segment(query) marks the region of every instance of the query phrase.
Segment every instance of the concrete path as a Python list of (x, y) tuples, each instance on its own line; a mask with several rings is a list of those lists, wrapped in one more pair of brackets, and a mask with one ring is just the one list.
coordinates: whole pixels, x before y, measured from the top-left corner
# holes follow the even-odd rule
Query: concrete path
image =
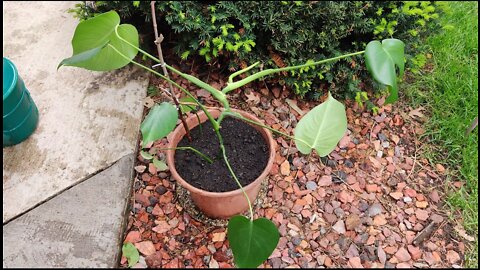
[(104, 171), (66, 191), (9, 223), (3, 227), (3, 267), (47, 268), (56, 267), (78, 268), (117, 267), (121, 256), (120, 251), (123, 238), (124, 225), (127, 219), (126, 208), (131, 189), (130, 181), (133, 173), (131, 165), (134, 160), (134, 155), (128, 155)]
[(25, 141), (17, 145), (3, 149), (3, 265), (10, 267), (62, 267), (112, 267), (117, 262), (124, 219), (123, 211), (128, 205), (134, 160), (148, 81), (146, 73), (130, 66), (114, 72), (92, 72), (78, 68), (66, 67), (56, 70), (58, 63), (72, 54), (71, 39), (78, 21), (66, 9), (74, 7), (75, 2), (33, 2), (3, 2), (3, 55), (11, 60), (16, 66), (39, 110), (39, 124), (36, 131)]
[(59, 61), (72, 55), (71, 40), (78, 21), (65, 11), (74, 6), (75, 2), (3, 2), (3, 55), (11, 60), (16, 66), (39, 110), (39, 126), (31, 137), (17, 146), (3, 148), (3, 223), (57, 194), (129, 154), (135, 151), (139, 128), (143, 110), (143, 101), (146, 94), (147, 81), (145, 72), (129, 67), (113, 72), (92, 72), (78, 68), (66, 67), (56, 70)]

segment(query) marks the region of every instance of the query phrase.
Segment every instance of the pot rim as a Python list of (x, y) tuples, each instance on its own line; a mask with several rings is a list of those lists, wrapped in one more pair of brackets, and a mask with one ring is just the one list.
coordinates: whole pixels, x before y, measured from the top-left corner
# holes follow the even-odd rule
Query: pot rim
[[(188, 191), (210, 197), (220, 197), (235, 196), (243, 193), (240, 188), (231, 191), (221, 192), (213, 192), (200, 189), (190, 184), (179, 175), (174, 164), (174, 158), (175, 150), (167, 150), (167, 160), (169, 169), (173, 178), (179, 182)], [(265, 128), (259, 127), (265, 132), (267, 139), (264, 138), (270, 150), (269, 153), (269, 157), (266, 165), (263, 171), (256, 179), (246, 186), (243, 187), (245, 192), (255, 187), (257, 182), (264, 180), (268, 174), (269, 174), (273, 164), (275, 156), (275, 141), (269, 130)], [(231, 108), (232, 111), (239, 113), (248, 118), (257, 122), (262, 122), (257, 117), (250, 113), (245, 111)], [(222, 108), (210, 107), (206, 109), (211, 113), (215, 111), (222, 111)], [(183, 126), (179, 124), (172, 134), (172, 135), (177, 133), (183, 130)], [(178, 145), (173, 145), (173, 135), (172, 140), (168, 144), (168, 148), (174, 148)], [(201, 117), (206, 114), (202, 111), (197, 114)], [(197, 118), (193, 115), (189, 117)], [(202, 124), (208, 120), (207, 118)]]

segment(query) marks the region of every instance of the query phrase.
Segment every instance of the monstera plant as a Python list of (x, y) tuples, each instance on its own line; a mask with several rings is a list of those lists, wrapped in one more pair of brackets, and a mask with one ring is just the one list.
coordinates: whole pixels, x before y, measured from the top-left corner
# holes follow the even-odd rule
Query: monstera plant
[[(367, 68), (375, 80), (387, 86), (390, 93), (385, 103), (392, 103), (398, 98), (397, 75), (396, 66), (401, 77), (404, 70), (404, 43), (396, 39), (386, 39), (382, 41), (370, 41), (365, 50), (301, 65), (259, 71), (234, 82), (235, 77), (256, 67), (258, 62), (229, 76), (227, 85), (222, 89), (217, 89), (195, 77), (184, 73), (165, 63), (166, 68), (209, 92), (222, 106), (222, 112), (218, 118), (214, 119), (203, 104), (186, 89), (153, 69), (133, 60), (138, 52), (158, 63), (160, 60), (139, 48), (138, 33), (134, 26), (127, 24), (120, 24), (120, 17), (114, 10), (79, 23), (76, 29), (72, 41), (73, 55), (63, 60), (58, 66), (73, 66), (95, 71), (107, 71), (117, 69), (132, 63), (170, 82), (187, 95), (206, 114), (214, 129), (226, 164), (232, 177), (245, 196), (249, 206), (249, 218), (239, 215), (231, 217), (228, 224), (228, 238), (234, 257), (235, 264), (239, 267), (256, 267), (263, 263), (272, 253), (279, 241), (279, 233), (274, 223), (265, 218), (255, 219), (251, 203), (228, 160), (220, 131), (222, 119), (227, 116), (238, 118), (294, 140), (297, 148), (303, 154), (309, 154), (313, 149), (321, 156), (326, 156), (334, 149), (346, 131), (347, 121), (344, 105), (333, 98), (329, 92), (327, 100), (310, 111), (301, 118), (296, 127), (293, 136), (281, 132), (257, 122), (245, 118), (231, 110), (227, 97), (228, 93), (258, 79), (270, 74), (312, 66), (358, 55), (364, 55)], [(144, 147), (151, 142), (165, 137), (175, 129), (178, 118), (177, 110), (171, 103), (164, 102), (154, 106), (141, 125)], [(197, 154), (207, 157), (194, 148)]]

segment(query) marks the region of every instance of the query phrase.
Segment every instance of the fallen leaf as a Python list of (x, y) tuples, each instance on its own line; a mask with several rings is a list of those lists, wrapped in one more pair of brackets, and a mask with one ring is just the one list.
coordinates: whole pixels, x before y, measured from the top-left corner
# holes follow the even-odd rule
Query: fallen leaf
[(452, 250), (448, 250), (446, 256), (447, 260), (451, 263), (455, 263), (460, 260), (460, 257), (458, 253)]
[(424, 115), (421, 111), (425, 110), (422, 106), (418, 108), (410, 111), (408, 115), (412, 118), (416, 118), (415, 117), (419, 118), (423, 118), (425, 117)]
[(457, 224), (454, 228), (457, 233), (462, 237), (468, 241), (472, 242), (475, 241), (475, 238), (467, 234), (466, 232), (460, 224)]
[(251, 91), (250, 94), (245, 94), (245, 95), (247, 98), (246, 102), (253, 102), (253, 104), (257, 105), (260, 101), (260, 97), (253, 91)]
[(131, 243), (125, 243), (122, 247), (122, 255), (128, 259), (128, 266), (131, 267), (138, 263), (140, 257), (137, 248)]
[(302, 116), (306, 113), (298, 107), (295, 100), (292, 100), (287, 98), (286, 100), (285, 98), (286, 103), (293, 109)]
[(152, 108), (155, 104), (155, 102), (151, 97), (147, 96), (144, 100), (144, 106), (148, 108), (148, 109)]

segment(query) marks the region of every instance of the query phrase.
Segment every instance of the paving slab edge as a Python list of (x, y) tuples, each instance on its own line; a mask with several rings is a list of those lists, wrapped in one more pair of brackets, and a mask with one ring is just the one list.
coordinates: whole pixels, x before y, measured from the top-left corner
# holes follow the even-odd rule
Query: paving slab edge
[[(40, 206), (68, 190), (69, 190), (86, 181), (97, 175), (110, 168), (116, 164), (121, 160), (126, 157), (130, 155), (135, 155), (137, 151), (132, 152), (134, 153), (130, 153), (123, 156), (110, 164), (109, 164), (93, 173), (89, 174), (89, 175), (70, 186), (69, 186), (62, 190), (49, 197), (35, 205), (27, 209), (23, 212), (17, 215), (12, 217), (4, 222), (3, 221), (3, 226), (7, 225), (8, 223), (12, 222)], [(132, 176), (130, 177), (133, 177), (133, 166), (132, 169)], [(134, 162), (133, 165), (135, 164)], [(130, 192), (131, 194), (131, 189)]]

